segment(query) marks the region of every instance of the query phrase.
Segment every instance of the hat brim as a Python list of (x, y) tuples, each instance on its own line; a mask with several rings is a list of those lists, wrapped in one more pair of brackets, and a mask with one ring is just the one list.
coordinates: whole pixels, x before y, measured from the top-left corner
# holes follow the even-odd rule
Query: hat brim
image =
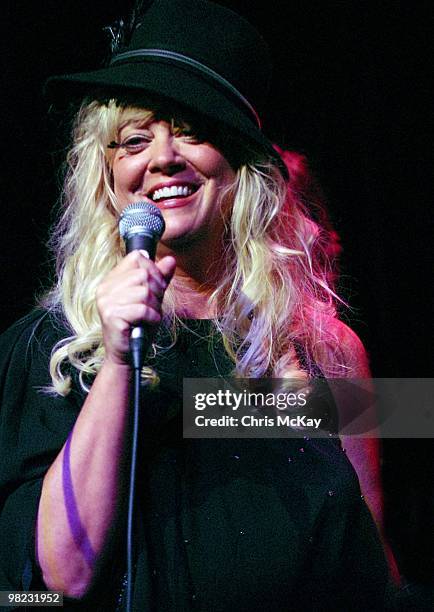
[(286, 169), (281, 158), (269, 140), (240, 105), (231, 95), (219, 88), (218, 84), (209, 82), (206, 76), (202, 76), (179, 65), (157, 61), (154, 57), (153, 61), (145, 61), (115, 65), (94, 71), (49, 77), (45, 86), (45, 95), (56, 104), (62, 104), (74, 97), (83, 97), (99, 90), (120, 94), (130, 92), (148, 94), (156, 98), (161, 97), (175, 102), (186, 107), (210, 120), (214, 121), (234, 130), (239, 136), (277, 162), (282, 173), (286, 176)]

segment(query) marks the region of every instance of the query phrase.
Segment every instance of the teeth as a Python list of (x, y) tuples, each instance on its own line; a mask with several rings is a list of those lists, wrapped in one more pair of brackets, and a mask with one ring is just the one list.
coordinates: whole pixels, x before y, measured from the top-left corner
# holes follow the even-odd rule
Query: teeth
[(192, 194), (193, 190), (187, 186), (172, 186), (170, 187), (164, 187), (155, 191), (151, 196), (153, 201), (157, 201), (163, 198), (176, 197), (183, 196), (185, 197)]

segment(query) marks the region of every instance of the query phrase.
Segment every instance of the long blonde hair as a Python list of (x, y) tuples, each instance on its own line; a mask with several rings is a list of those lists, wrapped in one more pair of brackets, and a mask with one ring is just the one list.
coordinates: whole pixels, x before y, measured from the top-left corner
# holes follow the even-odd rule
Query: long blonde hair
[[(234, 206), (227, 222), (225, 273), (211, 297), (217, 308), (216, 327), (221, 332), (227, 352), (232, 357), (236, 374), (243, 377), (275, 376), (306, 380), (310, 373), (310, 362), (319, 344), (328, 356), (325, 375), (338, 375), (342, 365), (337, 339), (325, 321), (335, 318), (338, 298), (330, 280), (330, 232), (313, 220), (306, 205), (283, 177), (275, 162), (257, 154), (256, 159), (240, 164), (230, 191)], [(104, 359), (101, 325), (95, 301), (96, 288), (105, 276), (124, 256), (124, 248), (119, 236), (115, 194), (112, 187), (111, 156), (106, 144), (116, 139), (119, 126), (129, 121), (152, 116), (152, 112), (111, 100), (104, 103), (93, 101), (82, 106), (76, 118), (73, 134), (73, 145), (67, 158), (67, 169), (61, 201), (61, 213), (50, 241), (56, 260), (56, 283), (41, 301), (43, 306), (61, 317), (71, 334), (53, 347), (50, 370), (54, 392), (65, 396), (71, 388), (71, 379), (66, 367), (69, 363), (78, 370), (82, 387), (86, 388), (86, 378), (97, 373)], [(169, 286), (164, 305), (165, 317), (177, 326), (173, 297)], [(305, 357), (301, 364), (297, 347)]]

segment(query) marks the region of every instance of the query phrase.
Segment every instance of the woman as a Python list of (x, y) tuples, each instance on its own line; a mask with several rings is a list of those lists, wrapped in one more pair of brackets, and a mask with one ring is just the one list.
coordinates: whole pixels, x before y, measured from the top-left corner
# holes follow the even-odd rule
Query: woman
[[(73, 91), (88, 94), (76, 120), (64, 193), (64, 209), (52, 241), (57, 253), (57, 284), (44, 299), (43, 307), (10, 329), (4, 337), (3, 453), (1, 537), (13, 548), (13, 555), (2, 552), (1, 569), (5, 588), (62, 589), (73, 607), (114, 609), (123, 573), (126, 471), (129, 456), (131, 375), (129, 348), (130, 327), (141, 323), (153, 334), (153, 354), (149, 354), (143, 376), (153, 379), (158, 390), (145, 392), (138, 465), (138, 518), (135, 535), (134, 607), (139, 610), (382, 609), (387, 573), (378, 536), (348, 459), (334, 440), (226, 440), (183, 440), (180, 431), (180, 390), (183, 377), (220, 376), (235, 372), (237, 376), (294, 378), (305, 384), (314, 376), (366, 376), (366, 358), (359, 339), (336, 318), (336, 298), (326, 264), (332, 239), (310, 216), (295, 192), (286, 165), (261, 131), (259, 119), (270, 66), (265, 43), (248, 23), (225, 8), (200, 0), (156, 0), (140, 19), (124, 48), (116, 51), (109, 67), (93, 72), (54, 78), (49, 84), (52, 95), (67, 97)], [(166, 227), (153, 262), (137, 250), (125, 256), (118, 230), (118, 217), (128, 204), (146, 199), (161, 209)]]

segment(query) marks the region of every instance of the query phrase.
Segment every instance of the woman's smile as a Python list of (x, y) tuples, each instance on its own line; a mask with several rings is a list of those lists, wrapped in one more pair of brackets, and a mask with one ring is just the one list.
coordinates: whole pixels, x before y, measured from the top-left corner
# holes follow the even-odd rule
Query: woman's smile
[(157, 206), (161, 204), (166, 205), (168, 200), (170, 202), (173, 200), (179, 200), (179, 204), (182, 205), (181, 201), (189, 198), (200, 189), (202, 185), (178, 179), (177, 180), (164, 182), (160, 183), (155, 186), (148, 192), (147, 197), (151, 199)]
[(200, 197), (201, 194), (202, 184), (179, 180), (158, 184), (157, 186), (149, 191), (146, 197), (151, 200), (153, 204), (162, 210), (181, 207), (191, 205), (195, 200), (195, 196)]

